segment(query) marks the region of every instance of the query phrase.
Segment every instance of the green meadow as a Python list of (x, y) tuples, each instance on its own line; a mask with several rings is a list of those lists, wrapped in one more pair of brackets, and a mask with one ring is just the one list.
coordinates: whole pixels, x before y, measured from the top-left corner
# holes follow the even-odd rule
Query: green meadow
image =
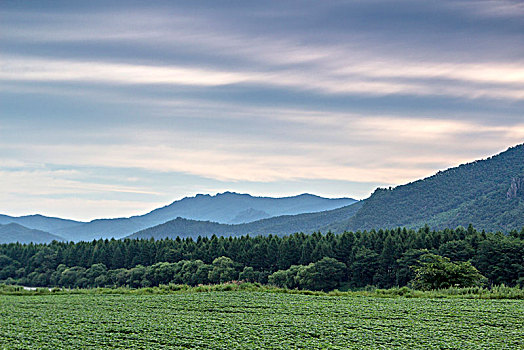
[(246, 349), (520, 349), (524, 348), (524, 300), (493, 300), (458, 298), (425, 298), (313, 295), (244, 291), (210, 291), (212, 292), (163, 294), (98, 294), (94, 293), (26, 295), (0, 295), (0, 349)]

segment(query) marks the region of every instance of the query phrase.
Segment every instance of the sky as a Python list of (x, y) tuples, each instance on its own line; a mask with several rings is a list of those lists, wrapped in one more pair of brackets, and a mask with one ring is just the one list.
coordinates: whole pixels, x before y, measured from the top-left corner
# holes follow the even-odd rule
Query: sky
[(190, 195), (228, 191), (278, 197), (307, 193), (325, 196), (365, 199), (378, 187), (394, 186), (417, 180), (453, 166), (494, 155), (524, 141), (524, 2), (507, 0), (465, 1), (458, 0), (398, 1), (361, 0), (347, 1), (24, 1), (0, 1), (0, 213), (11, 215), (41, 214), (83, 220), (140, 214)]

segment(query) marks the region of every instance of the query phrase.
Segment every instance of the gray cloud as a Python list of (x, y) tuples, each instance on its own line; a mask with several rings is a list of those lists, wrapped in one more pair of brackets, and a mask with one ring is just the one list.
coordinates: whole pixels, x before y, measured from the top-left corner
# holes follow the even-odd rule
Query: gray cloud
[(121, 209), (107, 215), (130, 214), (183, 195), (230, 190), (267, 194), (294, 194), (285, 191), (314, 192), (325, 195), (366, 197), (376, 186), (404, 183), (466, 161), (488, 156), (524, 140), (524, 60), (522, 4), (514, 1), (367, 1), (243, 3), (158, 3), (151, 5), (123, 2), (110, 6), (94, 1), (72, 7), (68, 1), (49, 4), (8, 2), (0, 12), (0, 105), (0, 192), (9, 193), (0, 206), (17, 211), (29, 204), (33, 192), (51, 211), (67, 213), (67, 200), (73, 200), (90, 216), (122, 203)]

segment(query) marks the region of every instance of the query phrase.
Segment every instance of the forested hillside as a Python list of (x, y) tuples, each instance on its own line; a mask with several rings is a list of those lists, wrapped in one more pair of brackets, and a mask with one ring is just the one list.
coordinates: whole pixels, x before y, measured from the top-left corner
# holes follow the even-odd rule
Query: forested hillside
[(420, 227), (426, 224), (433, 228), (453, 228), (460, 225), (465, 226), (471, 223), (477, 228), (489, 231), (507, 231), (524, 228), (524, 144), (511, 148), (500, 154), (487, 159), (474, 162), (440, 172), (431, 177), (391, 189), (377, 189), (370, 198), (365, 200), (360, 210), (352, 217), (345, 221), (331, 225), (330, 228), (336, 231), (387, 228), (402, 226), (413, 227)]

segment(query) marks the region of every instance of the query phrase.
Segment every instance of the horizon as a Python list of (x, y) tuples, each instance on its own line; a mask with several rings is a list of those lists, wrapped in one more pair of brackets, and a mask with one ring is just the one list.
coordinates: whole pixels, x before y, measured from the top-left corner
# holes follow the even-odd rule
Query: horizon
[(131, 1), (101, 2), (56, 1), (49, 4), (7, 1), (0, 4), (0, 106), (0, 215), (21, 216), (38, 214), (83, 221), (139, 215), (186, 197), (229, 191), (257, 196), (284, 197), (307, 193), (327, 198), (365, 199), (378, 187), (394, 187), (427, 177), (441, 171), (500, 153), (524, 141), (524, 46), (524, 4), (517, 1), (403, 1), (394, 3), (378, 0), (323, 3), (294, 1), (258, 3), (231, 2), (226, 5), (207, 1), (176, 4), (165, 1), (147, 4)]

